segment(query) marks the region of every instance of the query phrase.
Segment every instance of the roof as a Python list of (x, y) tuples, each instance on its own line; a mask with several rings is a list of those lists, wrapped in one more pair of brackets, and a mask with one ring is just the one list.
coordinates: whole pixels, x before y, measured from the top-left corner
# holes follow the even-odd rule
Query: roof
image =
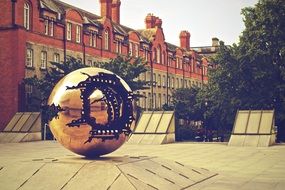
[(151, 42), (153, 41), (157, 30), (157, 28), (152, 28), (148, 29), (143, 29), (137, 30), (144, 38)]

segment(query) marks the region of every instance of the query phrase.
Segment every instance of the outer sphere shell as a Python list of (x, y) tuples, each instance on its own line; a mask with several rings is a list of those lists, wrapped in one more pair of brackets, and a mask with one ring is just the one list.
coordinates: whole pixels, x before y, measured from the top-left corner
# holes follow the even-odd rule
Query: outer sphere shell
[[(89, 139), (89, 132), (92, 128), (88, 124), (80, 125), (80, 127), (70, 127), (66, 125), (68, 123), (81, 117), (82, 102), (80, 98), (80, 89), (70, 90), (66, 90), (66, 87), (76, 86), (82, 81), (84, 81), (89, 77), (81, 73), (86, 73), (91, 76), (95, 76), (100, 72), (111, 74), (113, 73), (104, 69), (91, 67), (87, 68), (79, 69), (70, 73), (63, 78), (57, 83), (52, 92), (50, 96), (48, 102), (48, 106), (53, 104), (57, 105), (66, 110), (58, 113), (58, 117), (53, 118), (49, 123), (50, 128), (57, 141), (61, 143), (64, 147), (70, 150), (75, 153), (89, 157), (94, 157), (110, 153), (117, 149), (126, 141), (127, 137), (124, 133), (120, 134), (119, 139), (114, 139), (102, 141), (102, 139), (98, 138), (93, 138), (91, 142), (84, 143)], [(108, 115), (106, 109), (106, 104), (102, 101), (91, 105), (91, 109), (90, 115), (95, 117), (97, 122), (101, 124), (107, 123), (108, 119), (107, 120)], [(124, 80), (118, 77), (123, 85), (127, 91), (131, 91), (130, 87), (127, 84)]]

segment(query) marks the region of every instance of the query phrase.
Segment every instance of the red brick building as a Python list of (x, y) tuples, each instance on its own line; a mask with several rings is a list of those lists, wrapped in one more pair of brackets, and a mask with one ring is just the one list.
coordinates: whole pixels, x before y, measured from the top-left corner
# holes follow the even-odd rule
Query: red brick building
[[(0, 6), (3, 11), (0, 12), (0, 63), (1, 67), (0, 94), (0, 132), (17, 111), (25, 111), (25, 94), (32, 93), (32, 89), (28, 87), (24, 88), (22, 84), (23, 78), (36, 75), (41, 76), (50, 65), (49, 61), (64, 61), (68, 55), (81, 59), (84, 64), (88, 65), (92, 65), (94, 61), (115, 58), (118, 54), (144, 57), (148, 62), (151, 67), (151, 71), (146, 73), (141, 76), (142, 80), (156, 81), (149, 90), (145, 90), (139, 93), (144, 94), (147, 98), (139, 100), (139, 105), (146, 109), (160, 109), (164, 103), (169, 103), (171, 96), (172, 90), (176, 88), (187, 87), (194, 85), (200, 86), (207, 81), (207, 73), (208, 63), (207, 58), (195, 51), (190, 46), (190, 33), (186, 31), (182, 31), (178, 36), (180, 39), (180, 46), (173, 45), (165, 41), (161, 19), (149, 13), (145, 19), (146, 29), (137, 30), (124, 26), (120, 24), (120, 0), (100, 0), (101, 10), (101, 15), (99, 16), (57, 0), (0, 0)], [(212, 49), (212, 54), (217, 49)]]

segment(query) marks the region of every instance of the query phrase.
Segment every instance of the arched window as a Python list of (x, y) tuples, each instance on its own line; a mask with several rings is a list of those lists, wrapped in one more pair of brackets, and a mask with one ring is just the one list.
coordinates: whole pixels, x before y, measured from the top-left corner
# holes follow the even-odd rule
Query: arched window
[(24, 26), (28, 31), (30, 28), (30, 5), (28, 3), (24, 3)]
[(109, 50), (109, 32), (107, 28), (105, 31), (104, 37), (105, 43), (104, 49), (106, 50)]
[(157, 56), (157, 63), (161, 63), (161, 48), (159, 45), (157, 48), (157, 54), (156, 52)]

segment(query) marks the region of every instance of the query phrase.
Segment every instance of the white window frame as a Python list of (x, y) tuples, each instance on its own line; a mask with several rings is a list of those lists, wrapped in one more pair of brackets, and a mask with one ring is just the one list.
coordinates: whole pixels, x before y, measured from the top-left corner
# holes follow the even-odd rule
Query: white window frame
[(135, 44), (135, 57), (139, 57), (139, 45), (137, 44)]
[(53, 60), (55, 62), (60, 63), (60, 55), (58, 53), (54, 53)]
[(161, 63), (161, 49), (159, 45), (156, 50), (157, 50), (156, 55), (156, 63)]
[(25, 27), (28, 31), (30, 28), (30, 5), (28, 3), (24, 3), (24, 29)]
[(52, 19), (50, 22), (50, 36), (54, 36), (54, 21)]
[(129, 52), (130, 56), (133, 56), (133, 43), (131, 41), (129, 44)]
[(158, 95), (158, 108), (161, 109), (162, 105), (161, 94), (160, 92)]
[(119, 40), (117, 40), (116, 43), (116, 53), (121, 54), (122, 52), (122, 42)]
[(159, 88), (161, 85), (161, 76), (162, 75), (158, 74), (158, 83), (157, 81)]
[(96, 47), (97, 45), (97, 37), (95, 32), (90, 32), (89, 39), (89, 45), (92, 47)]
[(44, 21), (44, 26), (45, 32), (44, 30), (45, 35), (48, 35), (49, 33), (49, 22), (46, 18)]
[(45, 51), (41, 51), (41, 63), (40, 68), (44, 70), (47, 68), (47, 52)]
[(104, 35), (104, 44), (105, 42), (104, 47), (105, 50), (109, 50), (109, 38), (110, 40), (109, 36), (109, 32), (106, 28)]
[(148, 61), (148, 50), (146, 48), (144, 51), (144, 56), (146, 61)]
[(81, 26), (80, 25), (76, 25), (76, 41), (77, 43), (81, 43)]
[(26, 51), (26, 67), (31, 67), (29, 68), (33, 67), (33, 49), (28, 48)]
[(66, 39), (70, 41), (72, 40), (72, 23), (68, 22), (67, 21), (66, 28)]

